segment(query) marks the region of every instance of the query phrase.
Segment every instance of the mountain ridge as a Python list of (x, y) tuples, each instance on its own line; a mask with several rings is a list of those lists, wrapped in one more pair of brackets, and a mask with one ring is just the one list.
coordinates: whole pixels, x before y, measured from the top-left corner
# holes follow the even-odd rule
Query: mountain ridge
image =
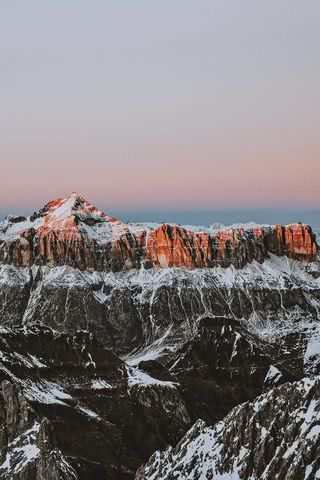
[[(142, 463), (137, 479), (179, 478), (180, 465), (192, 478), (201, 471), (203, 458), (214, 464), (224, 478), (258, 479), (272, 453), (273, 471), (279, 471), (284, 479), (287, 466), (273, 450), (280, 438), (275, 435), (270, 444), (262, 437), (265, 428), (273, 435), (272, 416), (279, 418), (282, 438), (295, 424), (282, 415), (283, 405), (289, 405), (289, 412), (304, 411), (305, 395), (300, 395), (302, 376), (318, 376), (320, 372), (320, 272), (316, 239), (310, 226), (299, 223), (283, 227), (251, 224), (202, 228), (172, 224), (132, 224), (110, 217), (75, 193), (52, 201), (29, 217), (8, 217), (0, 226), (0, 426), (3, 432), (0, 467), (0, 477), (20, 480), (97, 479), (132, 480)], [(225, 437), (232, 444), (229, 450), (212, 458), (202, 446), (201, 433), (198, 452), (192, 448), (194, 437), (186, 432), (196, 422), (192, 432), (196, 438), (200, 429), (210, 441), (217, 421), (223, 426), (216, 444), (219, 451)], [(255, 405), (260, 408), (259, 394), (265, 395), (268, 405), (261, 423), (259, 448), (248, 454), (247, 443), (253, 444), (258, 432), (250, 421)], [(307, 461), (308, 472), (315, 473), (318, 466), (299, 443), (298, 454)], [(292, 470), (292, 480), (302, 480), (300, 465)], [(285, 451), (290, 455), (296, 439), (291, 435)], [(192, 453), (191, 463), (182, 461), (184, 448)], [(283, 392), (283, 402), (273, 403), (274, 393)], [(34, 413), (22, 422), (26, 404)], [(166, 448), (180, 441), (173, 454)], [(318, 386), (311, 401), (318, 401)], [(211, 424), (206, 428), (199, 418)], [(313, 452), (319, 447), (312, 441)], [(236, 442), (237, 430), (242, 439)], [(48, 467), (53, 474), (47, 478)]]
[(234, 266), (240, 268), (256, 259), (260, 264), (269, 257), (270, 253), (295, 259), (299, 261), (315, 262), (318, 249), (315, 235), (310, 226), (300, 223), (283, 226), (277, 225), (272, 226), (249, 224), (241, 224), (223, 228), (215, 227), (208, 228), (202, 227), (182, 226), (174, 224), (128, 224), (105, 214), (76, 193), (72, 193), (68, 197), (51, 201), (38, 211), (29, 217), (7, 217), (5, 221), (0, 222), (0, 262), (20, 266), (43, 265), (53, 266), (68, 265), (81, 270), (116, 271), (146, 268), (161, 268), (182, 267), (190, 269)]

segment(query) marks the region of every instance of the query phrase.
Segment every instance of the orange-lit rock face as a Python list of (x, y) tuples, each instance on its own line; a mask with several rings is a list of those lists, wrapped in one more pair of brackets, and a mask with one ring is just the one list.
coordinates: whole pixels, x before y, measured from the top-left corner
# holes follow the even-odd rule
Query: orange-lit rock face
[(195, 233), (178, 226), (162, 225), (150, 234), (148, 238), (146, 253), (147, 262), (153, 266), (163, 268), (175, 266), (183, 266), (187, 268), (213, 267), (217, 265), (225, 266), (234, 265), (239, 268), (255, 259), (261, 263), (268, 256), (269, 252), (279, 255), (284, 255), (299, 260), (312, 261), (316, 260), (317, 246), (310, 226), (296, 225), (285, 227), (254, 228), (248, 233), (243, 228), (237, 229), (228, 229), (217, 232), (213, 237), (206, 233)]
[(224, 259), (231, 259), (231, 261), (234, 259), (236, 252), (239, 246), (241, 237), (243, 233), (242, 228), (240, 231), (230, 230), (218, 232), (216, 236), (216, 240), (218, 252), (218, 260), (222, 261)]
[(164, 268), (176, 266), (179, 267), (183, 266), (187, 268), (207, 267), (211, 265), (212, 253), (209, 236), (207, 233), (194, 233), (177, 226), (163, 225), (153, 231), (149, 234), (147, 243), (146, 260), (152, 266), (157, 266)]
[(51, 215), (47, 215), (44, 219), (44, 225), (39, 227), (36, 232), (36, 236), (40, 238), (53, 237), (58, 241), (62, 241), (81, 240), (81, 236), (76, 222), (76, 217), (73, 215), (61, 219), (57, 217)]
[(316, 257), (317, 250), (317, 246), (315, 241), (314, 236), (310, 227), (300, 224), (295, 224), (289, 225), (285, 228), (285, 236), (286, 252), (289, 257), (294, 258), (298, 260), (302, 260), (307, 259), (311, 261)]
[(5, 225), (5, 231), (0, 232), (0, 262), (26, 266), (34, 264), (51, 266), (68, 265), (84, 270), (115, 271), (138, 269), (143, 263), (146, 268), (167, 268), (171, 267), (200, 268), (211, 268), (217, 266), (227, 267), (231, 265), (240, 268), (254, 260), (262, 263), (270, 254), (283, 255), (302, 261), (315, 261), (317, 252), (317, 245), (310, 226), (298, 224), (285, 226), (223, 229), (215, 232), (195, 232), (176, 225), (161, 225), (155, 228), (128, 225), (114, 218), (107, 216), (75, 193), (65, 199), (60, 199), (50, 202), (41, 210), (29, 218), (18, 217)]
[(63, 263), (62, 259), (66, 258), (69, 254), (72, 255), (72, 251), (76, 254), (81, 246), (82, 238), (76, 224), (76, 218), (73, 214), (65, 218), (59, 218), (49, 214), (45, 218), (44, 225), (39, 227), (35, 233), (35, 240), (38, 239), (39, 245), (39, 256), (45, 259), (45, 263), (51, 265), (55, 265)]

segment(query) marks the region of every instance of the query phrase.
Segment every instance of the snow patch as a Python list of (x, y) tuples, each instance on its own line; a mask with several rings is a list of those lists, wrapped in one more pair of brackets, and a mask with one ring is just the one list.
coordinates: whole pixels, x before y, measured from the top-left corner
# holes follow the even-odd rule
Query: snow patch
[(92, 389), (97, 390), (107, 389), (111, 389), (113, 388), (112, 385), (111, 385), (104, 380), (100, 379), (97, 379), (93, 380), (91, 385)]
[(128, 381), (128, 385), (129, 389), (135, 385), (141, 385), (145, 386), (152, 385), (157, 385), (165, 387), (175, 388), (178, 383), (169, 381), (164, 381), (157, 379), (142, 371), (135, 367), (127, 366)]
[(0, 475), (2, 478), (2, 474), (11, 475), (18, 473), (30, 463), (36, 460), (40, 453), (40, 451), (36, 444), (36, 436), (41, 425), (36, 421), (31, 428), (14, 439), (13, 441), (8, 444), (8, 448), (5, 460), (0, 466)]

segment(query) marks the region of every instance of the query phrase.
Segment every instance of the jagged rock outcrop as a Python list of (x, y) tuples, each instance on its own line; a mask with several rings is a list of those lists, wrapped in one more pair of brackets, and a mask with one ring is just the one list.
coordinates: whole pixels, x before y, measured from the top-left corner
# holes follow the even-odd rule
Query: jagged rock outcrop
[(206, 426), (203, 421), (199, 420), (174, 448), (170, 448), (163, 452), (156, 452), (145, 466), (138, 471), (135, 480), (193, 480), (197, 478), (217, 479), (230, 478), (237, 480), (281, 480), (314, 480), (320, 476), (320, 444), (319, 440), (320, 428), (319, 412), (320, 408), (320, 379), (314, 378), (283, 385), (272, 389), (252, 402), (247, 402), (234, 408), (223, 421), (213, 426)]
[(200, 418), (212, 423), (222, 419), (232, 408), (247, 400), (251, 400), (268, 388), (287, 381), (293, 381), (303, 377), (303, 357), (301, 348), (299, 360), (295, 365), (292, 359), (297, 359), (297, 351), (293, 348), (289, 350), (287, 345), (283, 347), (279, 344), (272, 344), (247, 331), (244, 325), (231, 319), (218, 317), (202, 319), (198, 332), (193, 339), (186, 343), (166, 365), (172, 375), (178, 380), (182, 387), (183, 397), (193, 420)]
[(78, 477), (56, 446), (52, 425), (46, 417), (41, 420), (16, 384), (5, 380), (1, 382), (0, 401), (0, 427), (1, 431), (0, 446), (0, 478), (4, 480), (77, 480)]
[(317, 248), (316, 238), (309, 226), (300, 224), (286, 226), (258, 227), (253, 226), (218, 229), (200, 229), (195, 231), (175, 225), (128, 225), (105, 214), (91, 205), (79, 195), (73, 194), (65, 199), (54, 200), (30, 217), (8, 217), (0, 226), (0, 262), (20, 266), (43, 265), (53, 266), (68, 265), (81, 270), (110, 271), (117, 271), (141, 268), (170, 267), (200, 268), (233, 265), (239, 269), (254, 260), (262, 262), (272, 253), (280, 256), (285, 255), (296, 260), (311, 261), (316, 260)]
[[(187, 410), (179, 391), (178, 382), (160, 381), (135, 367), (127, 365), (111, 352), (106, 349), (88, 332), (79, 332), (74, 336), (61, 334), (41, 325), (0, 331), (0, 380), (3, 392), (0, 403), (1, 442), (0, 447), (0, 478), (19, 480), (68, 480), (73, 477), (85, 480), (109, 478), (113, 480), (125, 480), (133, 478), (137, 466), (155, 450), (179, 439), (191, 424)], [(51, 477), (45, 473), (49, 468)], [(59, 477), (62, 468), (65, 473)]]
[(25, 399), (20, 393), (15, 385), (7, 381), (3, 381), (1, 384), (0, 397), (0, 419), (1, 423), (0, 428), (0, 461), (1, 465), (5, 461), (7, 453), (8, 445), (12, 443), (15, 437), (21, 435), (21, 433), (29, 428), (33, 422), (32, 412)]

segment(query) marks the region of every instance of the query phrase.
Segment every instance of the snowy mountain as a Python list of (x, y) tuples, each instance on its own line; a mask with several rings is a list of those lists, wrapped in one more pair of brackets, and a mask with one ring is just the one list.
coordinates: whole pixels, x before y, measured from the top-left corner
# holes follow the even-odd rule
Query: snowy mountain
[(76, 193), (65, 198), (52, 201), (29, 217), (7, 217), (0, 225), (0, 437), (0, 478), (16, 480), (50, 480), (133, 479), (137, 473), (138, 479), (233, 478), (247, 480), (286, 478), (294, 480), (318, 478), (317, 407), (318, 377), (320, 373), (320, 272), (316, 237), (311, 228), (301, 223), (287, 226), (245, 225), (197, 227), (168, 224), (128, 224), (106, 215)]
[(272, 389), (267, 393), (258, 397), (252, 402), (247, 402), (233, 409), (224, 420), (208, 427), (201, 419), (195, 424), (175, 447), (154, 454), (146, 466), (140, 469), (136, 476), (136, 480), (177, 480), (212, 479), (223, 480), (230, 479), (235, 480), (248, 479), (271, 480), (277, 478), (314, 480), (320, 478), (320, 446), (319, 442), (320, 428), (319, 412), (320, 408), (320, 379), (305, 379), (300, 382), (288, 383)]
[(113, 271), (159, 267), (212, 268), (220, 265), (226, 267), (231, 265), (241, 267), (255, 260), (261, 263), (268, 258), (270, 253), (304, 261), (315, 261), (317, 252), (317, 246), (314, 234), (309, 226), (300, 224), (281, 226), (260, 226), (252, 224), (221, 228), (187, 227), (165, 224), (128, 224), (107, 216), (76, 193), (65, 198), (51, 201), (40, 210), (29, 217), (8, 217), (0, 226), (0, 262), (20, 266), (44, 265), (53, 266), (68, 265), (82, 270)]

